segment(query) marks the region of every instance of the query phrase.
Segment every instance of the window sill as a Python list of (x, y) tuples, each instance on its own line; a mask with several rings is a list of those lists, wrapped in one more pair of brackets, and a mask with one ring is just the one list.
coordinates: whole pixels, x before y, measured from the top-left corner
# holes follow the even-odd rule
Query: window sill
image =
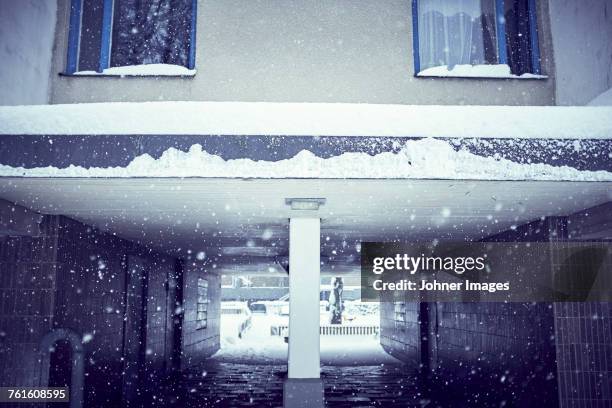
[(196, 72), (188, 74), (115, 74), (93, 73), (75, 73), (73, 74), (69, 73), (61, 72), (57, 74), (62, 77), (79, 78), (193, 78), (196, 76)]
[(167, 64), (144, 64), (140, 65), (134, 65), (106, 68), (103, 72), (89, 71), (82, 71), (71, 73), (59, 74), (74, 77), (122, 77), (194, 77), (197, 71), (194, 69), (189, 69), (181, 65)]
[(510, 66), (503, 64), (497, 65), (457, 65), (450, 69), (446, 66), (438, 66), (426, 69), (414, 75), (420, 78), (457, 78), (480, 79), (507, 79), (530, 80), (537, 80), (548, 79), (548, 75), (542, 75), (526, 73), (521, 75), (515, 75), (510, 72)]
[(489, 76), (481, 75), (483, 76), (467, 75), (435, 75), (421, 74), (419, 73), (414, 76), (418, 78), (430, 79), (434, 78), (439, 79), (474, 79), (478, 80), (497, 79), (501, 79), (506, 80), (510, 79), (517, 80), (545, 80), (549, 78), (547, 75), (539, 75), (531, 74), (528, 76), (518, 76), (514, 75), (504, 76)]

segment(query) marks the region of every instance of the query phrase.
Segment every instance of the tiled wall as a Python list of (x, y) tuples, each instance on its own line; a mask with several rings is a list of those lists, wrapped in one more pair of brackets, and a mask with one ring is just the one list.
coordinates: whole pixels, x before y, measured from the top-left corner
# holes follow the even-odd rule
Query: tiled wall
[(380, 325), (381, 329), (380, 340), (382, 347), (390, 354), (399, 359), (408, 363), (417, 369), (421, 361), (420, 355), (421, 351), (421, 343), (419, 325), (419, 304), (414, 302), (407, 302), (403, 292), (397, 291), (392, 294), (384, 291), (384, 296), (389, 297), (381, 300), (380, 319)]
[[(475, 386), (504, 392), (500, 398), (518, 406), (533, 404), (535, 400), (539, 406), (584, 407), (612, 407), (612, 307), (610, 303), (585, 302), (547, 303), (437, 303), (435, 314), (429, 313), (427, 317), (436, 329), (438, 335), (431, 337), (423, 330), (421, 339), (435, 340), (435, 347), (429, 348), (429, 358), (433, 352), (437, 367), (433, 377), (447, 385), (446, 392), (454, 392), (463, 400), (471, 398), (470, 403), (477, 405)], [(610, 219), (612, 204), (608, 203), (565, 217), (552, 217), (535, 221), (486, 239), (488, 241), (529, 241), (552, 242), (569, 240), (608, 241), (612, 238)], [(397, 329), (398, 323), (394, 319), (397, 299), (389, 299), (381, 308), (382, 342), (388, 351), (406, 361), (411, 361), (401, 352), (413, 349), (412, 356), (416, 354), (419, 325), (413, 322), (422, 321), (422, 315), (411, 316), (412, 329), (403, 331)], [(426, 353), (421, 355), (422, 360), (428, 357)]]
[(561, 407), (612, 407), (612, 304), (591, 302), (587, 303), (568, 303), (555, 303), (556, 346), (557, 350), (557, 361)]
[(126, 275), (127, 263), (134, 259), (144, 266), (147, 278), (147, 300), (145, 346), (145, 355), (147, 380), (153, 383), (165, 375), (164, 371), (172, 356), (166, 348), (167, 333), (173, 331), (173, 326), (168, 326), (169, 314), (174, 312), (167, 307), (167, 281), (169, 276), (175, 273), (175, 259), (140, 246), (112, 235), (104, 233), (66, 217), (61, 217), (59, 223), (58, 276), (56, 310), (54, 318), (54, 327), (71, 329), (88, 341), (84, 345), (86, 356), (86, 400), (102, 406), (114, 406), (120, 403), (123, 364), (122, 360), (125, 333), (124, 322)]
[(149, 274), (148, 285), (146, 353), (147, 369), (149, 376), (162, 372), (168, 371), (173, 368), (175, 327), (174, 320), (177, 309), (180, 305), (180, 300), (173, 288), (182, 271), (180, 265), (175, 259), (159, 254), (155, 254), (148, 259)]
[[(130, 249), (127, 243), (115, 237), (101, 233), (83, 224), (65, 217), (61, 217), (59, 229), (57, 301), (54, 318), (54, 328), (63, 328), (71, 330), (84, 339), (84, 348), (86, 357), (86, 401), (94, 401), (98, 396), (104, 404), (119, 404), (120, 402), (122, 358), (125, 276), (124, 254)], [(94, 395), (94, 386), (106, 382), (106, 395)]]
[[(510, 401), (518, 406), (527, 406), (535, 404), (554, 407), (558, 405), (555, 345), (554, 312), (551, 303), (438, 303), (436, 316), (437, 336), (437, 376), (455, 383), (457, 392), (476, 403), (474, 391), (491, 389), (490, 393), (497, 393), (500, 400)], [(557, 220), (549, 218), (528, 223), (484, 239), (490, 242), (546, 241)]]
[[(181, 367), (188, 367), (215, 353), (220, 348), (220, 307), (221, 285), (220, 275), (212, 271), (202, 262), (187, 262), (184, 266), (184, 277), (183, 292), (184, 314), (182, 328), (182, 352)], [(198, 285), (198, 279), (204, 279), (208, 281), (208, 300), (207, 323), (206, 328), (198, 328), (196, 321), (197, 313)]]
[[(492, 360), (497, 370), (510, 363), (525, 378), (537, 385), (538, 392), (532, 395), (542, 396), (543, 389), (547, 395), (552, 391), (548, 378), (554, 378), (557, 395), (546, 400), (546, 406), (577, 407), (612, 407), (612, 327), (610, 321), (612, 315), (610, 303), (584, 302), (521, 304), (475, 304), (471, 313), (467, 304), (439, 304), (439, 357), (443, 365), (445, 353), (452, 357), (450, 350), (455, 347), (456, 361), (465, 361), (472, 354), (471, 361), (474, 361), (473, 347), (477, 347), (485, 354), (500, 355)], [(552, 217), (535, 221), (487, 239), (495, 241), (547, 241), (552, 243), (562, 241), (609, 241), (612, 236), (610, 217), (612, 213), (612, 204), (608, 203), (565, 217)], [(465, 344), (470, 350), (461, 351), (461, 344)], [(455, 329), (448, 332), (449, 325)], [(495, 347), (495, 338), (500, 343)]]
[(472, 403), (476, 404), (475, 395), (486, 390), (490, 393), (497, 393), (500, 400), (512, 401), (517, 406), (528, 406), (536, 401), (544, 406), (556, 406), (557, 393), (556, 380), (553, 309), (551, 304), (539, 303), (437, 303), (437, 374), (440, 381), (449, 382), (462, 399), (472, 399)]
[[(44, 335), (54, 328), (72, 329), (82, 340), (85, 353), (85, 399), (88, 406), (120, 406), (123, 383), (124, 323), (127, 260), (136, 259), (146, 272), (146, 284), (145, 373), (148, 385), (154, 385), (179, 364), (180, 352), (180, 302), (181, 265), (175, 258), (148, 249), (63, 216), (43, 216), (40, 236), (0, 236), (0, 385), (39, 385), (40, 373), (38, 346)], [(208, 332), (211, 336), (216, 327), (218, 345), (218, 319), (213, 321)]]
[[(559, 382), (559, 398), (561, 408), (570, 407), (612, 407), (612, 304), (604, 302), (568, 303), (554, 303), (557, 363)], [(608, 203), (568, 216), (564, 223), (559, 223), (551, 240), (585, 240), (608, 241), (612, 240), (612, 203)], [(606, 270), (610, 271), (609, 265)]]
[(39, 340), (51, 329), (56, 278), (56, 255), (58, 228), (58, 217), (45, 217), (42, 222), (40, 236), (0, 236), (0, 386), (22, 385), (27, 386), (38, 385), (37, 366)]

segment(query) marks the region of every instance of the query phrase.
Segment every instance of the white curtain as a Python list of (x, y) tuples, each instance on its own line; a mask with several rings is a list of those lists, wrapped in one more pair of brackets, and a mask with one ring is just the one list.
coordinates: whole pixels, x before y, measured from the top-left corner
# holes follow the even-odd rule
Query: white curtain
[(485, 49), (483, 39), (483, 12), (480, 0), (418, 0), (419, 48), (421, 69), (437, 66), (447, 66), (452, 67), (459, 64), (485, 64)]

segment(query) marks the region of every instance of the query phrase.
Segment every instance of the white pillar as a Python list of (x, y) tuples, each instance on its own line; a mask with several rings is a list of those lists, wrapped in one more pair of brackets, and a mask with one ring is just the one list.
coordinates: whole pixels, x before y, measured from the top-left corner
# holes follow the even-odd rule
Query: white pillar
[(289, 289), (290, 293), (289, 320), (288, 378), (320, 378), (320, 353), (319, 330), (320, 321), (319, 310), (320, 274), (320, 218), (314, 216), (312, 217), (290, 218), (289, 261)]

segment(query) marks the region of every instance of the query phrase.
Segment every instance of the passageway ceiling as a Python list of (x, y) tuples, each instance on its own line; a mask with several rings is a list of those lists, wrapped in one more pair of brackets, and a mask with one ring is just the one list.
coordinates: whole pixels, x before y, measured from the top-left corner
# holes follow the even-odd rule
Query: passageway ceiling
[(503, 181), (393, 180), (331, 180), (291, 179), (269, 180), (221, 179), (79, 179), (1, 178), (0, 183), (0, 197), (45, 214), (63, 214), (117, 235), (166, 252), (194, 258), (203, 256), (220, 264), (226, 272), (242, 273), (246, 271), (280, 272), (288, 254), (288, 220), (292, 212), (285, 204), (286, 197), (322, 197), (327, 199), (319, 212), (322, 219), (322, 257), (324, 273), (354, 273), (359, 267), (359, 242), (364, 241), (399, 241), (443, 239), (466, 240), (478, 239), (547, 215), (566, 215), (611, 200), (612, 183)]

